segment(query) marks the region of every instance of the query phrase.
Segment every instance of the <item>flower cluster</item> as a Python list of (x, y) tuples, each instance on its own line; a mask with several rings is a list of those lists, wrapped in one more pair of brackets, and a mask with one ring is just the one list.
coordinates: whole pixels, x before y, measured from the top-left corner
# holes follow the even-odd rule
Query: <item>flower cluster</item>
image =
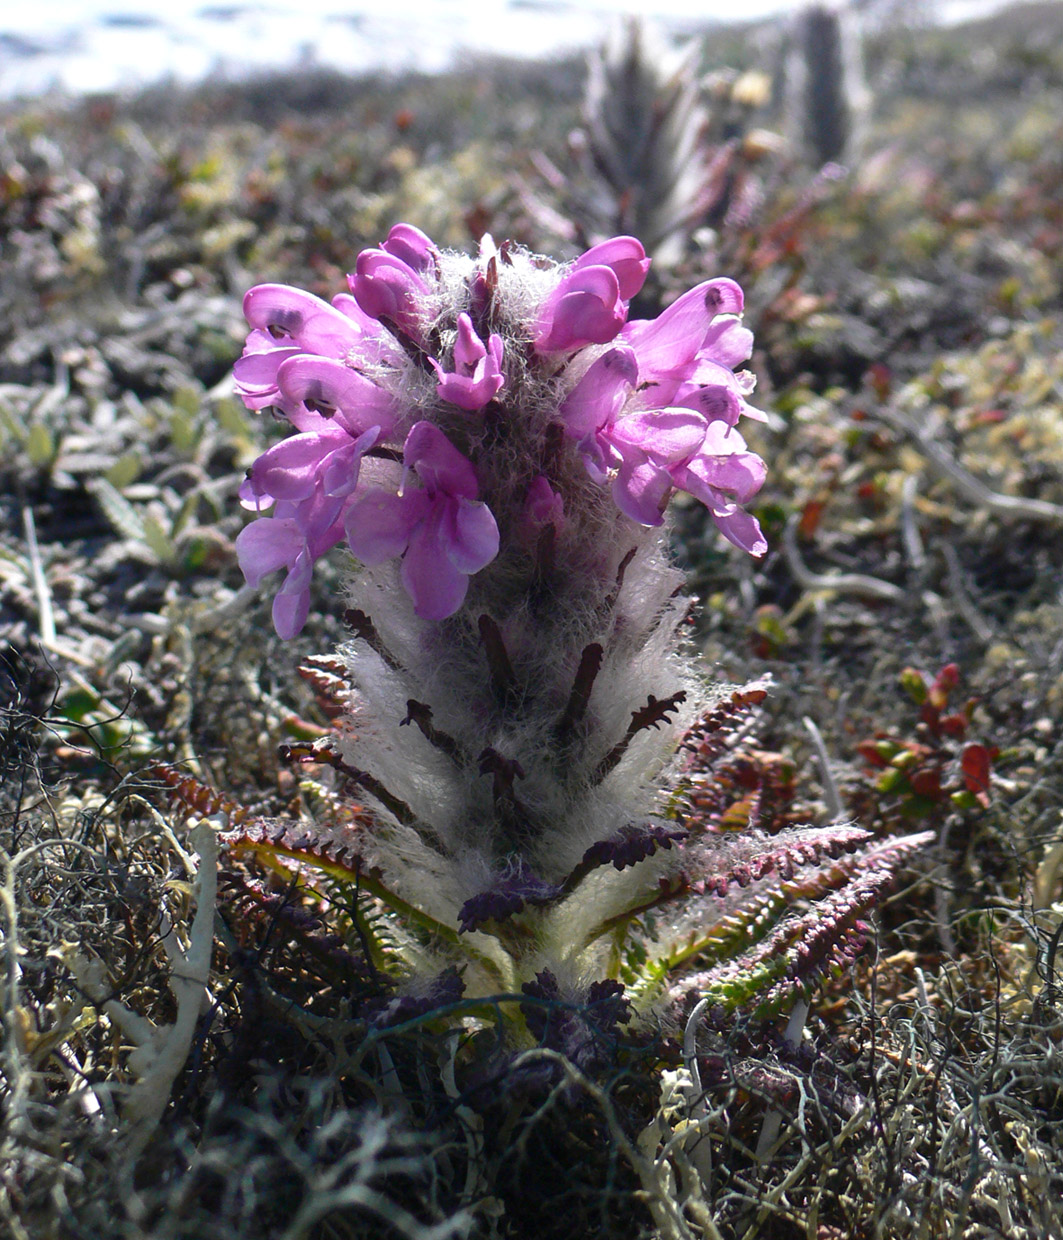
[(754, 379), (734, 368), (750, 357), (753, 336), (741, 323), (742, 292), (732, 280), (714, 278), (692, 289), (652, 321), (628, 320), (628, 305), (642, 286), (650, 262), (636, 239), (618, 236), (593, 247), (565, 269), (484, 238), (477, 259), (440, 252), (417, 228), (400, 223), (380, 246), (360, 253), (346, 292), (329, 304), (306, 292), (274, 284), (255, 287), (244, 300), (251, 331), (235, 372), (236, 390), (252, 410), (273, 406), (296, 431), (254, 462), (241, 489), (241, 502), (260, 515), (236, 540), (240, 566), (252, 586), (280, 568), (287, 572), (273, 603), (274, 626), (285, 639), (298, 633), (307, 619), (313, 563), (340, 541), (367, 567), (401, 557), (400, 580), (421, 620), (442, 621), (462, 608), (473, 577), (501, 557), (525, 555), (545, 528), (556, 538), (572, 505), (582, 503), (570, 462), (636, 527), (660, 526), (669, 496), (682, 489), (705, 504), (725, 538), (755, 556), (767, 550), (756, 520), (743, 509), (761, 486), (766, 470), (736, 428), (741, 417), (761, 418), (747, 403)]

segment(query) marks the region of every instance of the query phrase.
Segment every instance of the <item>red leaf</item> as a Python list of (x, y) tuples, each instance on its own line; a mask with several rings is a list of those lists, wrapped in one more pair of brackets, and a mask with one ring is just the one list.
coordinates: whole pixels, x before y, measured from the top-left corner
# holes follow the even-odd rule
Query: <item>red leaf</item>
[(942, 796), (941, 779), (941, 770), (938, 766), (919, 770), (909, 774), (909, 783), (912, 790), (918, 796), (937, 801)]
[(939, 672), (930, 689), (930, 702), (941, 711), (947, 704), (949, 693), (958, 684), (960, 675), (958, 666), (954, 663), (949, 663)]
[(804, 506), (798, 526), (798, 532), (803, 539), (811, 539), (819, 525), (825, 506), (825, 501), (821, 498), (816, 498), (808, 501)]
[(856, 749), (865, 760), (873, 767), (881, 769), (888, 765), (888, 761), (879, 750), (877, 742), (873, 740), (866, 740), (857, 744)]
[(989, 787), (992, 760), (989, 750), (983, 745), (975, 743), (965, 746), (961, 756), (961, 765), (967, 790), (976, 794), (981, 794), (986, 801)]

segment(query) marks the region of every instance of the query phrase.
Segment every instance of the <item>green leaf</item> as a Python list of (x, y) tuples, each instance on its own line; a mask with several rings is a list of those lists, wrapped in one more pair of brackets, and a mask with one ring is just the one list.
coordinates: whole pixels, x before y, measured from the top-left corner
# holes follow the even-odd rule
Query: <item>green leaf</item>
[(143, 539), (162, 565), (169, 565), (175, 564), (177, 557), (176, 546), (170, 533), (153, 514), (149, 513), (143, 517)]
[(916, 705), (921, 705), (927, 700), (929, 689), (923, 674), (915, 668), (907, 667), (900, 674), (900, 682), (901, 686)]
[(128, 452), (119, 457), (105, 473), (104, 477), (111, 485), (119, 490), (134, 483), (140, 475), (142, 470), (142, 463), (138, 454), (134, 452)]
[(252, 436), (252, 423), (243, 407), (234, 400), (226, 398), (217, 402), (214, 409), (215, 418), (219, 426), (231, 436), (241, 442), (249, 440)]
[(4, 403), (0, 408), (0, 430), (2, 430), (19, 445), (23, 445), (28, 437), (28, 430), (25, 424), (12, 407)]
[(169, 424), (171, 441), (175, 450), (182, 454), (190, 453), (195, 447), (199, 438), (199, 430), (196, 417), (175, 404), (170, 415)]
[(56, 454), (56, 446), (54, 437), (49, 429), (41, 422), (36, 422), (30, 428), (26, 442), (26, 451), (32, 463), (36, 466), (41, 468), (50, 466), (54, 461)]

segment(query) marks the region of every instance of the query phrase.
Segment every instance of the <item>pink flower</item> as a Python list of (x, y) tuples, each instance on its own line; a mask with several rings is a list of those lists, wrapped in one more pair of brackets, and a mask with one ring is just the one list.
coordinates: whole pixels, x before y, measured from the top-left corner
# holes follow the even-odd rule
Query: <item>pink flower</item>
[(593, 247), (578, 259), (546, 300), (536, 326), (534, 344), (539, 353), (570, 351), (591, 343), (607, 343), (615, 338), (626, 320), (628, 302), (641, 287), (650, 264), (641, 245), (635, 238), (617, 237)]
[(505, 382), (501, 369), (503, 354), (503, 343), (500, 335), (492, 334), (486, 347), (477, 335), (469, 314), (461, 314), (458, 318), (458, 333), (454, 348), (454, 372), (444, 372), (438, 361), (429, 359), (440, 380), (436, 390), (440, 398), (468, 411), (481, 410), (498, 392)]
[(427, 309), (431, 300), (431, 288), (424, 276), (434, 283), (437, 276), (436, 249), (427, 236), (412, 226), (400, 224), (394, 226), (380, 249), (367, 249), (358, 255), (355, 272), (348, 276), (349, 287), (362, 311), (372, 319), (395, 325), (414, 340), (421, 342)]
[(625, 301), (630, 301), (641, 289), (651, 264), (641, 243), (632, 236), (618, 236), (593, 246), (576, 260), (574, 266), (575, 270), (590, 266), (605, 266), (610, 268), (617, 277), (620, 297)]
[(620, 461), (612, 488), (614, 499), (620, 509), (638, 523), (652, 526), (662, 523), (664, 508), (674, 488), (685, 490), (706, 504), (723, 536), (751, 554), (761, 556), (768, 550), (756, 520), (739, 507), (751, 499), (763, 483), (766, 471), (762, 458), (750, 452), (740, 434), (720, 421), (710, 421), (690, 409), (670, 408), (630, 414), (610, 427), (605, 435)]
[[(612, 492), (618, 507), (640, 525), (660, 525), (668, 499), (676, 488), (690, 492), (707, 505), (723, 535), (752, 554), (763, 555), (767, 548), (755, 519), (740, 509), (762, 485), (766, 470), (760, 457), (748, 451), (739, 433), (730, 429), (742, 411), (727, 382), (698, 386), (690, 382), (689, 405), (623, 412), (642, 398), (641, 359), (629, 345), (618, 345), (593, 362), (558, 410), (567, 435), (577, 441), (587, 471), (597, 482), (605, 482), (613, 472)], [(690, 373), (709, 373), (703, 367), (720, 365), (702, 358)], [(722, 374), (738, 381), (728, 370)]]
[(565, 399), (559, 411), (566, 432), (570, 437), (579, 441), (579, 448), (588, 472), (598, 482), (605, 482), (612, 454), (607, 433), (625, 406), (638, 382), (638, 366), (633, 350), (625, 346), (618, 346), (604, 354), (594, 362)]
[(362, 457), (395, 427), (396, 413), (395, 398), (338, 360), (289, 349), (277, 349), (270, 400), (285, 410), (298, 432), (268, 449), (254, 463), (239, 491), (243, 506), (258, 512), (276, 505), (274, 515), (252, 522), (236, 539), (238, 559), (248, 583), (256, 587), (263, 577), (284, 566), (289, 572), (274, 600), (273, 619), (278, 634), (287, 639), (301, 631), (308, 613), (312, 565), (343, 537), (343, 513), (349, 505), (359, 479)]
[[(730, 279), (709, 280), (680, 298), (656, 320), (627, 323), (628, 303), (641, 289), (650, 265), (642, 246), (634, 237), (613, 237), (589, 249), (558, 275), (535, 314), (529, 353), (522, 299), (538, 262), (484, 237), (477, 260), (445, 259), (423, 231), (398, 223), (379, 247), (359, 254), (347, 293), (328, 303), (304, 291), (268, 283), (250, 290), (243, 305), (251, 330), (234, 372), (237, 391), (252, 410), (273, 406), (290, 421), (295, 433), (261, 453), (240, 488), (240, 502), (260, 516), (237, 539), (238, 560), (250, 584), (285, 569), (272, 611), (280, 635), (295, 636), (306, 622), (314, 562), (345, 537), (353, 553), (370, 565), (401, 556), (401, 580), (420, 617), (436, 621), (454, 614), (466, 599), (470, 577), (495, 559), (501, 542), (494, 514), (479, 497), (482, 489), (513, 521), (506, 545), (533, 552), (541, 566), (552, 563), (561, 530), (579, 529), (578, 488), (571, 492), (548, 411), (562, 392), (554, 417), (596, 483), (609, 485), (616, 505), (633, 522), (656, 527), (671, 493), (682, 488), (706, 504), (725, 537), (757, 556), (767, 549), (755, 519), (742, 510), (764, 481), (764, 465), (734, 429), (742, 417), (764, 417), (746, 403), (753, 377), (734, 368), (751, 356), (752, 335), (741, 323), (742, 290)], [(451, 427), (455, 419), (424, 391), (423, 370), (431, 366), (439, 402), (470, 412), (496, 408), (498, 417), (468, 427), (470, 461), (424, 413)], [(365, 490), (365, 456), (374, 457), (374, 489)], [(399, 477), (398, 445), (402, 444), (401, 485), (387, 491), (387, 478)], [(526, 487), (523, 505), (513, 485)]]
[(365, 361), (397, 360), (400, 355), (379, 324), (365, 315), (351, 296), (343, 294), (336, 297), (332, 305), (304, 291), (282, 285), (266, 284), (251, 289), (244, 298), (244, 313), (252, 330), (247, 338), (244, 353), (234, 366), (235, 389), (248, 407), (256, 410), (273, 404), (287, 414), (290, 409), (276, 382), (279, 368), (288, 359), (304, 354), (342, 361), (353, 355)]
[[(422, 420), (412, 427), (405, 441), (403, 485), (397, 494), (376, 490), (357, 499), (346, 514), (345, 525), (349, 547), (368, 566), (402, 555), (401, 581), (413, 601), (417, 614), (428, 620), (440, 620), (455, 613), (465, 599), (470, 577), (496, 558), (499, 546), (499, 531), (490, 510), (478, 500), (478, 484), (471, 464), (434, 424)], [(416, 475), (422, 487), (410, 487), (410, 472)]]
[(734, 281), (722, 278), (705, 282), (679, 298), (655, 320), (638, 320), (627, 324), (620, 333), (622, 341), (634, 349), (638, 359), (641, 393), (638, 404), (645, 409), (682, 405), (697, 409), (707, 417), (735, 425), (741, 415), (764, 421), (764, 415), (747, 404), (744, 398), (753, 388), (748, 376), (734, 374), (734, 367), (751, 357), (753, 335), (738, 319), (743, 307), (742, 291)]
[(319, 486), (327, 496), (342, 497), (352, 493), (357, 483), (362, 455), (393, 429), (396, 420), (395, 399), (359, 374), (332, 359), (299, 355), (285, 358), (278, 367), (275, 381), (280, 401), (289, 411), (289, 418), (300, 432), (263, 452), (250, 469), (240, 494), (245, 506), (260, 510), (278, 499), (305, 500)]
[(272, 612), (274, 627), (281, 638), (287, 640), (297, 635), (305, 623), (309, 611), (311, 577), (314, 563), (343, 537), (343, 526), (340, 518), (344, 503), (343, 498), (327, 497), (319, 486), (302, 501), (278, 501), (275, 516), (262, 518), (251, 523), (238, 535), (235, 544), (241, 569), (249, 585), (256, 588), (264, 577), (281, 568), (289, 570), (274, 600)]
[(551, 526), (555, 538), (565, 525), (563, 496), (555, 490), (544, 475), (537, 475), (529, 485), (518, 526), (518, 533), (521, 541), (526, 547), (534, 548), (545, 530)]
[(400, 260), (413, 270), (421, 274), (435, 277), (438, 273), (439, 252), (433, 242), (424, 232), (409, 224), (399, 223), (391, 228), (387, 238), (382, 244), (381, 248)]

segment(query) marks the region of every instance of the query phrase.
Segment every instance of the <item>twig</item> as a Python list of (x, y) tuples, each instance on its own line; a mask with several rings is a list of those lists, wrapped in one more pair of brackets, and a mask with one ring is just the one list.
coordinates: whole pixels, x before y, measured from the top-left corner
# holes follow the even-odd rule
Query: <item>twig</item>
[(819, 728), (810, 717), (804, 716), (801, 721), (809, 733), (817, 753), (823, 781), (826, 804), (832, 821), (837, 822), (842, 819), (842, 805), (836, 782), (831, 771), (826, 746)]
[[(781, 1126), (782, 1111), (775, 1107), (765, 1116), (759, 1137), (755, 1154), (758, 1161), (764, 1162), (775, 1147)], [(784, 1035), (784, 1042), (795, 1048), (800, 1044), (803, 1030), (810, 1008), (808, 1000), (800, 997), (794, 1004)]]
[(802, 559), (797, 545), (796, 532), (796, 519), (792, 518), (786, 525), (783, 535), (783, 548), (785, 559), (793, 577), (802, 588), (812, 591), (829, 591), (834, 593), (851, 594), (885, 601), (902, 602), (906, 593), (896, 585), (865, 574), (844, 573), (817, 574), (809, 570)]
[[(689, 1104), (691, 1120), (700, 1127), (708, 1115), (696, 1054), (696, 1042), (697, 1026), (712, 1000), (707, 997), (701, 999), (691, 1012), (684, 1029), (683, 1048), (683, 1061), (691, 1081)], [(705, 1137), (697, 1141), (692, 1151), (694, 1167), (700, 1180), (704, 1195), (710, 1191), (713, 1175), (711, 1140)]]
[(915, 473), (906, 475), (901, 492), (901, 511), (900, 515), (902, 542), (912, 568), (919, 572), (926, 566), (926, 556), (921, 537), (915, 518), (915, 502), (919, 479)]
[(42, 643), (47, 647), (54, 647), (57, 634), (50, 590), (44, 573), (32, 509), (27, 505), (22, 511), (24, 528), (29, 554), (32, 578), (38, 606), (38, 615)]
[(993, 627), (976, 607), (965, 587), (959, 558), (952, 544), (945, 541), (942, 548), (947, 570), (950, 588), (958, 613), (982, 642), (988, 643), (995, 636)]
[(196, 909), (188, 934), (189, 944), (187, 951), (180, 950), (173, 925), (165, 916), (162, 921), (162, 944), (173, 966), (170, 983), (177, 1009), (173, 1024), (161, 1028), (112, 997), (101, 962), (74, 951), (69, 962), (81, 988), (96, 1002), (135, 1045), (130, 1057), (130, 1070), (137, 1078), (129, 1093), (123, 1119), (133, 1124), (125, 1151), (132, 1166), (153, 1137), (168, 1104), (174, 1084), (188, 1058), (209, 979), (217, 889), (218, 842), (212, 821), (204, 818), (189, 835), (200, 860), (194, 885)]

